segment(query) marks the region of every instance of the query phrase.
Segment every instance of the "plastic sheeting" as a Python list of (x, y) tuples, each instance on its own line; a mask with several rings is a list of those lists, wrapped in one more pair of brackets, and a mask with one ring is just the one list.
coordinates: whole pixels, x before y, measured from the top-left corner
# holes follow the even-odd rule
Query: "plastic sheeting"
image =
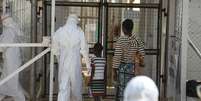
[[(2, 77), (0, 78), (4, 78), (13, 72), (19, 67), (21, 66), (21, 61), (22, 63), (21, 57), (20, 48), (14, 47), (4, 47), (6, 48), (1, 48), (1, 49), (3, 53), (3, 64)], [(0, 37), (0, 43), (19, 43), (20, 41), (20, 36), (22, 36), (23, 35), (18, 26), (10, 16), (6, 15), (1, 18), (6, 18), (2, 20), (3, 26), (3, 32), (1, 36)], [(25, 101), (25, 97), (22, 90), (21, 86), (18, 79), (18, 75), (17, 75), (6, 83), (1, 86), (0, 87), (0, 94), (3, 95), (11, 96), (13, 97), (15, 101)]]

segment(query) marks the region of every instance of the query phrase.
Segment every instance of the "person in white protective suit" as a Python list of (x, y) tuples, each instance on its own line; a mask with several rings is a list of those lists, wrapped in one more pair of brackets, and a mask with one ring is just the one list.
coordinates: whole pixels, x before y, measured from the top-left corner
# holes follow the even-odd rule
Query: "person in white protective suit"
[(128, 82), (130, 83), (128, 83), (124, 92), (124, 101), (158, 101), (159, 93), (158, 89), (156, 85), (153, 80), (146, 76), (137, 76), (135, 77)]
[[(20, 48), (16, 47), (0, 47), (3, 53), (3, 67), (1, 79), (4, 78), (15, 71), (17, 68), (21, 66), (22, 59), (21, 61), (21, 59)], [(3, 32), (1, 36), (0, 34), (0, 43), (19, 43), (20, 40), (19, 40), (22, 33), (21, 33), (20, 29), (13, 19), (9, 16), (7, 15), (3, 15), (1, 18), (3, 26)], [(23, 93), (23, 91), (20, 84), (18, 79), (18, 75), (17, 75), (11, 79), (7, 82), (2, 85), (0, 85), (0, 95), (11, 96), (14, 98), (14, 101), (25, 101), (25, 97)]]
[(89, 72), (91, 68), (89, 60), (89, 49), (87, 43), (85, 39), (84, 33), (78, 25), (79, 21), (77, 16), (73, 14), (71, 14), (70, 16), (69, 14), (66, 24), (62, 27), (60, 28), (54, 33), (53, 38), (53, 43), (52, 41), (53, 47), (53, 53), (56, 55), (59, 62), (59, 86), (58, 101), (82, 101), (82, 83), (81, 64), (81, 57), (80, 53), (82, 54), (85, 59), (86, 64), (86, 68), (87, 66)]

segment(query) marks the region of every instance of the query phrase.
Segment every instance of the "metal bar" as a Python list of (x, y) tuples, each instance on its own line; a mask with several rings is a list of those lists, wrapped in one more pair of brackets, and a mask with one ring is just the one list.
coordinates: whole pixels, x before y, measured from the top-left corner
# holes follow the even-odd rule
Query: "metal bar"
[[(92, 2), (76, 2), (62, 1), (56, 1), (56, 4), (54, 5), (59, 6), (73, 6), (76, 7), (74, 6), (83, 7), (99, 7), (100, 3)], [(47, 5), (51, 6), (51, 1), (45, 1)]]
[[(49, 101), (53, 101), (53, 77), (54, 77), (54, 56), (51, 50), (51, 54), (50, 54), (50, 88), (49, 88)], [(52, 50), (52, 49), (51, 49)]]
[[(103, 29), (104, 29), (103, 34), (104, 34), (104, 38), (103, 43), (104, 41), (103, 47), (106, 47), (104, 49), (103, 56), (104, 56), (106, 60), (108, 59), (107, 54), (107, 47), (108, 33), (107, 35), (108, 31), (108, 20), (109, 22), (108, 17), (109, 19), (108, 12), (108, 7), (107, 6), (103, 6), (104, 8), (103, 7), (104, 11), (103, 14), (104, 12), (104, 20), (105, 22), (103, 26), (104, 26)], [(104, 80), (105, 84), (105, 89), (106, 89), (108, 81), (106, 77), (107, 77), (108, 66), (106, 65), (104, 68), (104, 76), (105, 82)], [(107, 0), (103, 0), (103, 3), (107, 3)], [(107, 96), (107, 90), (106, 90), (104, 92)], [(100, 98), (99, 101), (101, 101)], [(106, 62), (107, 65), (107, 61)]]
[[(31, 41), (32, 43), (36, 43), (37, 41), (37, 0), (31, 0)], [(36, 101), (36, 89), (35, 91), (36, 87), (36, 82), (35, 84), (36, 78), (36, 63), (32, 64), (32, 66), (30, 74), (30, 89), (31, 101)], [(32, 56), (31, 54), (32, 59), (37, 53), (36, 52), (36, 48), (34, 47), (32, 47), (31, 52)]]
[[(42, 61), (43, 63), (43, 67), (42, 71), (43, 69), (42, 74), (42, 83), (43, 81), (42, 86), (42, 94), (40, 95), (45, 96), (46, 90), (46, 59), (47, 55), (45, 56), (44, 57)], [(47, 36), (46, 33), (46, 28), (45, 24), (46, 24), (45, 20), (47, 15), (46, 14), (46, 6), (43, 0), (42, 3), (43, 4), (42, 7), (42, 34), (43, 32), (42, 36)]]
[[(54, 56), (51, 50), (50, 59), (50, 81), (49, 96), (49, 101), (53, 101), (53, 83), (54, 69)], [(55, 31), (55, 0), (52, 0), (51, 5), (52, 5), (51, 8), (52, 6), (51, 11), (51, 38), (52, 40), (52, 35)], [(51, 49), (52, 51), (52, 47), (51, 45)]]
[[(47, 7), (45, 1), (43, 1), (43, 9), (44, 7), (43, 12), (43, 21), (44, 31), (43, 33), (46, 37), (47, 35)], [(47, 54), (44, 58), (44, 95), (46, 95), (47, 91), (47, 80), (46, 75), (47, 77), (47, 64), (48, 58)]]
[(147, 3), (139, 4), (125, 3), (108, 3), (104, 5), (107, 5), (109, 7), (115, 7), (128, 8), (132, 7), (133, 8), (149, 8), (158, 9), (159, 8), (159, 4), (157, 3)]
[(160, 88), (161, 84), (161, 53), (162, 55), (161, 50), (162, 45), (161, 47), (162, 44), (161, 43), (162, 34), (161, 36), (162, 32), (162, 12), (163, 0), (159, 0), (158, 16), (158, 26), (157, 41), (157, 48), (159, 49), (157, 57), (157, 62), (156, 75), (156, 79), (157, 77), (156, 81), (158, 82), (156, 82), (159, 89), (160, 92), (161, 90)]
[(168, 97), (167, 96), (167, 87), (168, 73), (168, 64), (169, 60), (168, 62), (169, 50), (168, 51), (169, 47), (169, 44), (168, 46), (169, 42), (169, 27), (170, 21), (169, 23), (170, 17), (169, 18), (170, 12), (170, 0), (168, 0), (167, 3), (167, 13), (166, 28), (166, 32), (165, 47), (165, 54), (164, 65), (165, 63), (164, 68), (164, 89), (163, 94), (164, 92), (164, 98)]
[(201, 52), (200, 51), (193, 42), (190, 38), (189, 36), (188, 39), (189, 44), (193, 49), (199, 57), (201, 60)]
[(26, 63), (20, 67), (15, 71), (6, 77), (2, 80), (0, 82), (0, 86), (4, 84), (6, 82), (12, 78), (20, 72), (27, 68), (29, 66), (33, 63), (35, 62), (43, 56), (50, 51), (50, 48), (48, 48), (36, 56), (34, 58), (30, 60)]
[[(102, 12), (102, 7), (97, 8), (99, 9), (98, 12), (98, 42), (101, 43), (101, 35), (102, 31), (101, 29), (102, 25), (101, 27), (102, 23), (102, 16), (101, 18)], [(102, 0), (100, 0), (101, 5), (102, 4)]]
[[(122, 7), (126, 8), (130, 7), (135, 8), (153, 8), (157, 9), (159, 8), (159, 4), (157, 3), (148, 3), (140, 4), (124, 3), (110, 3), (104, 2), (103, 4), (101, 0), (100, 3), (94, 2), (77, 2), (61, 1), (56, 1), (56, 6), (71, 6), (86, 7), (99, 7), (100, 5), (104, 5), (110, 7)], [(45, 1), (47, 5), (51, 6), (51, 2), (49, 1)]]
[(44, 35), (47, 36), (48, 35), (47, 32), (47, 6), (45, 1), (43, 1), (43, 21), (44, 31)]
[[(109, 11), (109, 8), (107, 6), (105, 9), (105, 23), (104, 27), (105, 29), (104, 33), (105, 35), (105, 39), (104, 44), (105, 42), (105, 47), (109, 47), (108, 46), (107, 44), (108, 38), (108, 27), (109, 17), (109, 13), (108, 15)], [(107, 60), (107, 53), (106, 53), (107, 49), (108, 48), (104, 48), (106, 49), (104, 50), (106, 54), (105, 53), (106, 58)], [(107, 2), (107, 0), (104, 1)]]
[(4, 44), (0, 44), (0, 47), (49, 47), (50, 45), (49, 44), (37, 43), (6, 43)]
[[(83, 19), (98, 19), (98, 17), (88, 16), (81, 16), (78, 18)], [(81, 8), (81, 10), (82, 10), (82, 9)]]
[(106, 43), (107, 37), (106, 39), (107, 35), (106, 32), (107, 34), (106, 29), (107, 23), (106, 19), (107, 21), (107, 16), (106, 7), (107, 9), (106, 5), (103, 5), (107, 2), (104, 0), (102, 0), (101, 9), (101, 15), (102, 13), (101, 18), (102, 18), (101, 21), (102, 22), (101, 29), (102, 30), (101, 33), (102, 31), (101, 36), (101, 42), (104, 48), (103, 47), (103, 52), (102, 56), (105, 57), (106, 57)]
[(49, 47), (50, 45), (50, 41), (49, 37), (43, 37), (43, 42), (41, 43), (4, 43), (0, 44), (0, 47)]
[[(159, 49), (145, 49), (145, 54), (148, 55), (159, 55)], [(107, 54), (114, 54), (115, 49), (107, 49)]]

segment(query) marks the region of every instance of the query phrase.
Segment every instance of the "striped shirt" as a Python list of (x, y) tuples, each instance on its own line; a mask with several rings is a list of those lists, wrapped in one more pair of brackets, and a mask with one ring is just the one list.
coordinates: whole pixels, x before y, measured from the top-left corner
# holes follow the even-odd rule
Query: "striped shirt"
[(106, 88), (105, 90), (106, 85), (105, 81), (105, 77), (104, 73), (105, 75), (105, 70), (106, 60), (105, 58), (97, 57), (93, 57), (91, 60), (93, 61), (91, 62), (94, 67), (92, 69), (91, 83), (90, 84), (89, 91), (90, 95), (95, 96), (101, 96), (105, 95), (105, 92)]
[(94, 69), (94, 73), (93, 80), (95, 80), (100, 79), (98, 80), (102, 79), (103, 80), (104, 79), (104, 75), (106, 62), (105, 58), (97, 57), (95, 57), (90, 60), (92, 60), (92, 64), (94, 64), (95, 68), (92, 69)]
[(127, 36), (122, 36), (118, 39), (116, 44), (115, 46), (115, 50), (113, 60), (113, 68), (118, 68), (118, 66), (119, 66), (121, 62), (128, 63), (134, 63), (135, 59), (134, 61), (134, 56), (136, 52), (139, 52), (144, 57), (145, 54), (144, 49), (144, 42), (138, 38), (137, 37), (135, 34), (131, 34), (133, 35), (129, 37)]

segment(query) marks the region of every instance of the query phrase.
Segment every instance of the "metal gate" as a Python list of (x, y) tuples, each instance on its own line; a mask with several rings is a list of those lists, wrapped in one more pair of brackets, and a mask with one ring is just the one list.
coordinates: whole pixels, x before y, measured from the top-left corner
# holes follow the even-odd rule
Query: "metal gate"
[[(60, 1), (56, 1), (56, 16), (55, 21), (56, 21), (55, 25), (57, 29), (64, 24), (67, 17), (69, 13), (74, 13), (78, 14), (78, 15), (81, 20), (81, 26), (85, 33), (90, 47), (91, 49), (97, 40), (102, 43), (104, 47), (103, 55), (107, 58), (107, 74), (111, 73), (113, 71), (112, 68), (111, 63), (114, 52), (115, 36), (115, 30), (120, 28), (121, 21), (125, 18), (129, 18), (134, 19), (134, 32), (145, 41), (145, 50), (146, 54), (145, 59), (146, 71), (146, 75), (148, 75), (155, 80), (159, 88), (161, 88), (161, 79), (162, 75), (161, 68), (161, 50), (162, 16), (162, 0), (126, 0), (117, 0), (119, 1), (111, 0), (82, 0), (62, 1), (58, 0)], [(43, 2), (44, 9), (43, 10), (43, 24), (44, 30), (43, 30), (46, 35), (49, 35), (50, 32), (51, 0), (47, 0)], [(114, 84), (109, 81), (113, 81), (112, 75), (107, 75), (108, 80), (108, 86), (112, 86)], [(44, 63), (49, 65), (48, 55), (45, 60), (47, 61)], [(46, 65), (46, 71), (48, 71), (48, 66)], [(48, 75), (48, 72), (45, 71), (45, 75)], [(48, 79), (44, 83), (47, 85)], [(136, 1), (141, 1), (137, 3)], [(47, 91), (47, 86), (45, 88)], [(58, 92), (56, 90), (55, 94)], [(109, 93), (106, 95), (110, 95)]]

